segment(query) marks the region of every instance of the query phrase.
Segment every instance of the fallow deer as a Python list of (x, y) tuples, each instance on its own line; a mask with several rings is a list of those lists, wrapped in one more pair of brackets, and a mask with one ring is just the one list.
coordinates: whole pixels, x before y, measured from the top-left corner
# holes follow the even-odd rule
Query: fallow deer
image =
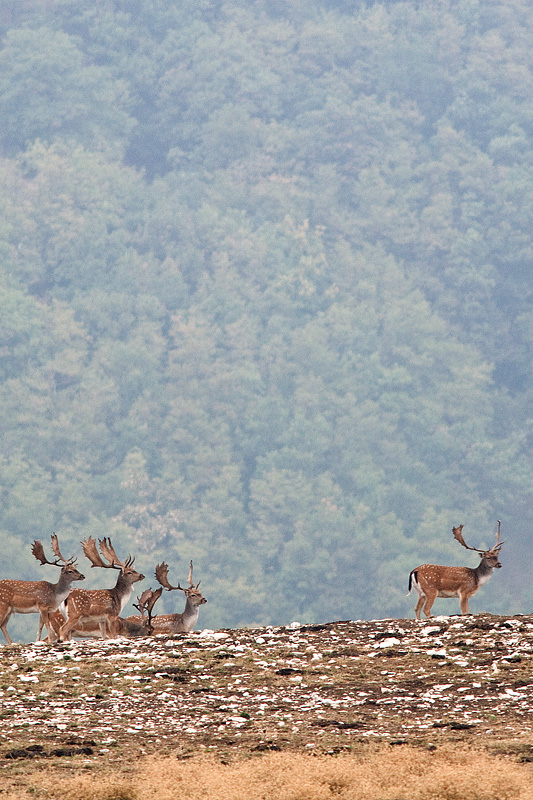
[(90, 537), (82, 542), (83, 553), (91, 562), (91, 567), (97, 567), (120, 570), (115, 587), (111, 589), (85, 590), (75, 590), (70, 594), (67, 604), (68, 618), (60, 628), (58, 640), (63, 641), (82, 625), (89, 622), (98, 623), (102, 638), (117, 636), (119, 627), (119, 615), (129, 600), (133, 591), (133, 584), (144, 579), (144, 575), (136, 571), (133, 566), (135, 559), (130, 557), (124, 562), (119, 560), (108, 537), (98, 541), (100, 553), (109, 563), (103, 561), (96, 548), (96, 541)]
[[(115, 624), (115, 635), (130, 638), (150, 636), (150, 630), (147, 621), (137, 622), (118, 617)], [(97, 620), (91, 619), (86, 619), (83, 621), (79, 621), (74, 629), (70, 631), (69, 638), (101, 638), (101, 633), (100, 624)], [(67, 602), (63, 602), (57, 610), (51, 613), (49, 618), (53, 629), (57, 636), (59, 636), (59, 632), (68, 617), (67, 606)]]
[[(199, 589), (200, 581), (195, 586), (192, 579), (193, 571), (193, 564), (191, 560), (188, 577), (188, 588), (181, 587), (181, 585), (173, 586), (168, 582), (168, 565), (163, 562), (157, 565), (155, 571), (156, 578), (162, 587), (169, 591), (180, 590), (184, 592), (186, 599), (186, 604), (183, 612), (173, 614), (159, 615), (152, 618), (151, 613), (154, 603), (161, 593), (160, 589), (148, 596), (147, 600), (150, 605), (149, 624), (154, 634), (166, 634), (187, 633), (193, 630), (197, 622), (199, 614), (199, 606), (207, 602), (206, 598), (202, 595)], [(141, 616), (135, 615), (126, 618), (126, 621), (141, 623), (143, 616), (142, 612)], [(154, 600), (152, 595), (157, 595)]]
[(463, 525), (452, 528), (453, 536), (466, 549), (478, 552), (481, 558), (479, 565), (474, 569), (466, 567), (453, 567), (424, 564), (411, 571), (409, 578), (409, 594), (414, 587), (419, 596), (415, 608), (416, 619), (420, 619), (422, 608), (426, 617), (430, 618), (432, 605), (437, 597), (447, 598), (456, 597), (460, 600), (461, 614), (469, 614), (469, 598), (484, 584), (489, 580), (494, 570), (502, 567), (499, 558), (500, 550), (504, 542), (500, 542), (500, 521), (498, 521), (498, 528), (496, 542), (492, 549), (484, 551), (467, 545), (462, 536)]
[[(136, 616), (126, 619), (118, 617), (115, 631), (117, 635), (129, 638), (149, 636), (153, 632), (152, 619), (153, 606), (164, 590), (160, 588), (154, 591), (150, 589), (145, 590), (133, 605), (140, 611), (140, 617)], [(76, 626), (70, 633), (70, 637), (81, 638), (101, 637), (100, 623), (93, 619), (86, 619), (83, 621), (79, 621)], [(55, 633), (59, 636), (59, 631), (67, 618), (67, 601), (63, 601), (55, 612), (50, 614), (50, 621)]]
[(56, 559), (50, 562), (46, 557), (43, 546), (39, 540), (35, 540), (32, 547), (32, 553), (41, 565), (48, 564), (61, 567), (59, 580), (55, 585), (47, 581), (0, 580), (0, 627), (7, 642), (11, 644), (12, 640), (7, 631), (7, 623), (13, 613), (40, 613), (38, 640), (45, 625), (47, 630), (47, 642), (53, 642), (54, 632), (50, 622), (50, 615), (66, 598), (70, 591), (72, 582), (84, 579), (84, 575), (76, 568), (75, 558), (64, 559), (60, 552), (57, 535), (53, 533), (51, 539), (51, 547)]

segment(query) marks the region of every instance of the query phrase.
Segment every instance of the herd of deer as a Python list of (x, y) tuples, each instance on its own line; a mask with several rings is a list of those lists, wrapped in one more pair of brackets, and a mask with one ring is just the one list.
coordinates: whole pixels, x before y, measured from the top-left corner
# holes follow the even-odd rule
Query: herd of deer
[[(112, 638), (120, 635), (129, 637), (162, 634), (186, 633), (192, 631), (198, 619), (199, 606), (207, 602), (192, 580), (193, 565), (191, 560), (188, 578), (188, 587), (172, 586), (168, 579), (168, 565), (164, 563), (156, 565), (155, 574), (160, 586), (157, 590), (146, 589), (137, 600), (138, 615), (121, 618), (120, 614), (133, 594), (133, 585), (146, 577), (134, 568), (134, 557), (121, 561), (117, 556), (109, 538), (98, 540), (100, 554), (93, 538), (82, 541), (83, 552), (94, 567), (120, 570), (114, 588), (90, 590), (71, 589), (72, 582), (84, 580), (85, 576), (78, 570), (74, 558), (65, 559), (61, 554), (57, 537), (53, 533), (51, 545), (55, 560), (47, 560), (41, 541), (34, 541), (32, 552), (41, 565), (50, 564), (61, 568), (59, 580), (55, 584), (45, 581), (0, 580), (0, 627), (8, 643), (13, 643), (6, 628), (12, 613), (40, 613), (37, 641), (41, 638), (42, 629), (47, 628), (47, 642), (68, 640), (73, 636), (97, 636)], [(185, 610), (181, 613), (153, 616), (153, 607), (163, 590), (182, 590), (186, 598)]]
[[(50, 561), (46, 558), (42, 542), (34, 541), (32, 552), (41, 565), (49, 564), (61, 567), (59, 581), (55, 584), (45, 581), (0, 580), (0, 627), (8, 643), (13, 643), (7, 631), (7, 623), (13, 613), (40, 613), (38, 639), (46, 626), (48, 642), (69, 640), (73, 636), (130, 637), (160, 634), (189, 633), (198, 621), (199, 606), (207, 602), (192, 579), (193, 566), (191, 560), (188, 578), (188, 587), (172, 586), (168, 579), (168, 565), (163, 562), (155, 567), (155, 576), (161, 588), (145, 590), (134, 604), (140, 614), (122, 618), (120, 614), (131, 597), (134, 585), (145, 577), (134, 568), (134, 557), (119, 561), (109, 537), (98, 541), (99, 553), (94, 539), (90, 537), (82, 542), (83, 551), (93, 567), (120, 570), (114, 588), (90, 590), (71, 589), (71, 584), (86, 577), (77, 569), (75, 558), (64, 559), (60, 552), (57, 536), (52, 534), (51, 548), (57, 559)], [(422, 610), (429, 619), (435, 598), (459, 597), (462, 614), (469, 614), (468, 600), (491, 576), (495, 568), (500, 568), (499, 553), (503, 544), (500, 540), (500, 522), (494, 547), (486, 551), (467, 546), (462, 535), (463, 525), (452, 529), (454, 537), (465, 548), (479, 553), (481, 560), (476, 569), (423, 564), (411, 571), (409, 578), (409, 594), (413, 587), (419, 595), (415, 610), (416, 618), (420, 619)], [(181, 613), (153, 616), (153, 607), (164, 590), (182, 590), (186, 598), (185, 610)]]

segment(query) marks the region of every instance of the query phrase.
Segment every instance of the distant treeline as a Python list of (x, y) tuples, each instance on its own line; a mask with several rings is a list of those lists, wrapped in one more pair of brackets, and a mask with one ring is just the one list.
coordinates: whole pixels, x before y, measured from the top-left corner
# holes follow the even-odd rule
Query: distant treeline
[[(533, 174), (533, 6), (526, 0), (484, 0), (380, 2), (309, 0), (179, 0), (11, 0), (0, 11), (0, 539), (5, 557), (0, 577), (45, 577), (31, 557), (30, 541), (58, 532), (66, 550), (81, 555), (80, 540), (111, 535), (119, 550), (135, 554), (149, 580), (162, 559), (183, 582), (191, 559), (208, 600), (201, 622), (210, 627), (412, 615), (412, 601), (405, 598), (408, 572), (420, 562), (477, 564), (453, 540), (451, 528), (462, 523), (469, 544), (488, 547), (502, 519), (503, 568), (471, 604), (496, 613), (531, 612), (531, 536)], [(450, 600), (440, 610), (458, 611)]]

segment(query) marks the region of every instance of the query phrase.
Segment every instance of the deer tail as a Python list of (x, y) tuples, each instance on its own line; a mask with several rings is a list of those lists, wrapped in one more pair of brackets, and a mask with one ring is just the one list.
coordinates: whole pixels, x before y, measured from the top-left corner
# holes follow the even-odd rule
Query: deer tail
[(408, 594), (410, 594), (412, 589), (413, 580), (413, 578), (416, 583), (418, 579), (417, 575), (417, 571), (416, 569), (411, 572), (409, 576), (408, 589)]

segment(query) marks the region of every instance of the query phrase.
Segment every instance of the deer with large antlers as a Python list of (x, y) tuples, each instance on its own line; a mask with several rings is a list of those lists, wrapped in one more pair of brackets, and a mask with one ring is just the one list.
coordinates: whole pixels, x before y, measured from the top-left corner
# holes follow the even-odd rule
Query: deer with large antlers
[(133, 565), (135, 559), (130, 557), (124, 562), (119, 560), (108, 537), (98, 541), (101, 557), (96, 548), (96, 541), (90, 537), (82, 542), (83, 553), (91, 562), (91, 566), (119, 570), (116, 586), (111, 589), (83, 590), (74, 590), (68, 598), (67, 607), (68, 618), (61, 627), (59, 633), (59, 640), (63, 641), (82, 624), (92, 622), (98, 624), (102, 638), (118, 635), (119, 623), (119, 615), (129, 600), (133, 591), (133, 584), (144, 579), (144, 575), (135, 570)]
[(428, 619), (431, 615), (431, 609), (436, 597), (448, 598), (457, 597), (460, 601), (461, 614), (469, 614), (469, 598), (484, 584), (490, 579), (494, 570), (502, 567), (499, 558), (500, 550), (504, 542), (500, 542), (500, 521), (498, 521), (498, 528), (495, 546), (487, 551), (468, 546), (465, 542), (462, 534), (463, 524), (452, 529), (453, 536), (466, 549), (478, 552), (481, 558), (479, 565), (474, 569), (466, 567), (453, 567), (424, 564), (411, 571), (409, 578), (409, 594), (413, 587), (419, 595), (415, 608), (416, 619), (420, 619), (422, 609)]
[(41, 564), (50, 564), (61, 568), (60, 576), (56, 585), (46, 581), (0, 580), (0, 627), (7, 642), (11, 644), (12, 640), (7, 631), (7, 623), (13, 613), (40, 613), (40, 619), (37, 640), (39, 640), (44, 626), (46, 626), (48, 643), (54, 640), (54, 632), (50, 622), (50, 615), (69, 594), (72, 582), (84, 579), (84, 575), (76, 568), (75, 558), (64, 559), (60, 552), (57, 535), (54, 533), (51, 538), (51, 547), (56, 559), (50, 562), (46, 557), (43, 546), (39, 540), (35, 540), (32, 547), (32, 553)]
[[(141, 607), (141, 616), (135, 615), (127, 617), (125, 621), (140, 623), (144, 620), (154, 634), (166, 634), (187, 633), (193, 630), (197, 622), (199, 614), (199, 606), (207, 602), (206, 598), (202, 594), (199, 589), (200, 582), (195, 585), (192, 578), (193, 572), (193, 564), (191, 560), (188, 577), (188, 588), (182, 587), (179, 582), (177, 586), (170, 585), (168, 578), (168, 565), (163, 562), (157, 565), (155, 571), (156, 578), (162, 587), (168, 591), (179, 590), (184, 592), (186, 599), (186, 603), (184, 611), (180, 613), (161, 615), (152, 617), (151, 613), (155, 602), (160, 596), (162, 589), (143, 593), (139, 603)], [(146, 622), (146, 611), (149, 615)]]

